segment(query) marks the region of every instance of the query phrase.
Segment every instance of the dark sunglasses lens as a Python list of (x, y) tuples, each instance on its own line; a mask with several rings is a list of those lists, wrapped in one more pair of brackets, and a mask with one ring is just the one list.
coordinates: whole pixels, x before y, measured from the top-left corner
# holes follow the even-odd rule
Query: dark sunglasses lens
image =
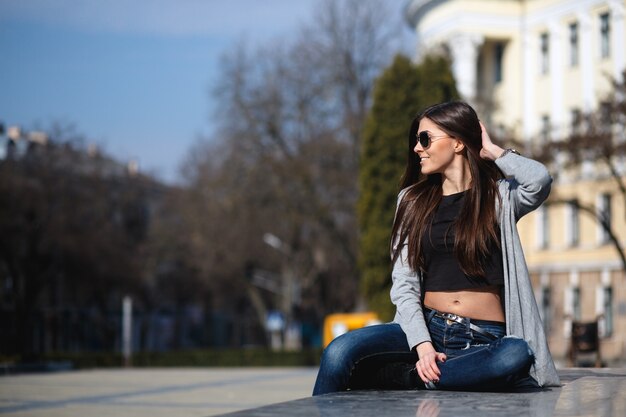
[(430, 138), (427, 132), (419, 132), (418, 137), (419, 142), (420, 144), (423, 148), (427, 148), (429, 146), (430, 142)]

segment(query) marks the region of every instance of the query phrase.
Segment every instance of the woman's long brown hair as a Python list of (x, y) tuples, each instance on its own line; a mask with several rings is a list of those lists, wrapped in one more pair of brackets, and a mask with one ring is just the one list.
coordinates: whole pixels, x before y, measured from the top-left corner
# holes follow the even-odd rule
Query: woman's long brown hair
[(422, 174), (418, 156), (414, 151), (417, 141), (416, 136), (421, 119), (427, 118), (433, 122), (447, 134), (465, 143), (464, 154), (468, 159), (471, 176), (471, 185), (465, 196), (464, 203), (457, 219), (453, 224), (455, 237), (454, 246), (455, 255), (463, 272), (470, 277), (484, 277), (484, 266), (495, 244), (499, 246), (499, 230), (496, 214), (496, 200), (499, 196), (497, 182), (503, 175), (493, 161), (484, 160), (480, 156), (482, 144), (480, 123), (476, 113), (469, 105), (463, 102), (446, 102), (429, 107), (414, 119), (411, 125), (408, 138), (408, 159), (406, 168), (401, 184), (401, 189), (408, 188), (398, 208), (392, 231), (392, 253), (394, 262), (399, 258), (403, 244), (408, 244), (408, 261), (411, 269), (423, 272), (425, 263), (422, 253), (422, 236), (431, 224), (434, 215), (442, 199), (442, 179), (440, 174), (426, 175)]

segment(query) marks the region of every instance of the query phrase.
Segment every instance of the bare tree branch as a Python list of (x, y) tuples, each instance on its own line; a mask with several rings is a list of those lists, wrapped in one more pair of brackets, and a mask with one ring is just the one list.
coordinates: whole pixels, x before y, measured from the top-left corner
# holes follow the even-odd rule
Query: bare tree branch
[(576, 208), (581, 210), (593, 217), (596, 222), (601, 225), (603, 229), (607, 234), (609, 240), (614, 246), (622, 264), (622, 269), (626, 272), (626, 253), (623, 248), (619, 239), (614, 232), (611, 226), (610, 219), (608, 218), (602, 213), (597, 212), (593, 206), (582, 204), (577, 200), (565, 200), (556, 198), (558, 199), (549, 199), (549, 205), (566, 205), (573, 204)]

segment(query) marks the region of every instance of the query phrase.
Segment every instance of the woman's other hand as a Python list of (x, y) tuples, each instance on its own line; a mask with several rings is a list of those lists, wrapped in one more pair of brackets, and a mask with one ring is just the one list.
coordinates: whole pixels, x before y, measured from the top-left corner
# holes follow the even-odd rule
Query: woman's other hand
[(434, 348), (430, 342), (426, 342), (417, 346), (417, 351), (419, 358), (416, 364), (416, 369), (420, 377), (424, 383), (431, 382), (438, 382), (441, 372), (436, 362), (445, 362), (446, 356), (444, 353), (436, 352)]
[(482, 132), (482, 148), (480, 152), (480, 156), (484, 159), (493, 161), (503, 154), (504, 149), (493, 143), (483, 123), (479, 121)]

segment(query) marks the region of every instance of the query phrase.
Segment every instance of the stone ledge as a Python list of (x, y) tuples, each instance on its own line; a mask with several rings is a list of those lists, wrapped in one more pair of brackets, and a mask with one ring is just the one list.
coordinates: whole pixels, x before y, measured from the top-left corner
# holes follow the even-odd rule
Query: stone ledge
[(235, 417), (242, 416), (253, 417), (308, 416), (337, 417), (355, 416), (364, 417), (432, 417), (541, 416), (578, 416), (621, 417), (626, 416), (626, 368), (572, 368), (558, 370), (564, 386), (536, 392), (514, 393), (480, 393), (445, 391), (357, 391), (329, 394), (292, 401), (227, 414), (223, 416)]

